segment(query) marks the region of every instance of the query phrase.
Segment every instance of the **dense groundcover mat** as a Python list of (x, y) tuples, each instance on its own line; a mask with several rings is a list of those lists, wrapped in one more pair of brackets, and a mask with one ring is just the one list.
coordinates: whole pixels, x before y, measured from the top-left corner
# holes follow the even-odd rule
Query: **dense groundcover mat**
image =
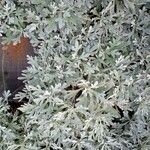
[(23, 80), (25, 85), (23, 91), (16, 94), (15, 99), (22, 101), (25, 97), (29, 101), (23, 105), (13, 114), (9, 111), (8, 99), (11, 94), (9, 91), (5, 91), (0, 99), (0, 149), (3, 150), (106, 150), (150, 150), (150, 55), (150, 4), (149, 0), (11, 0), (1, 0), (0, 5), (0, 33), (3, 37), (3, 43), (8, 43), (12, 42), (17, 43), (22, 36), (29, 38), (31, 43), (35, 49), (36, 57), (27, 56), (29, 66), (22, 72), (22, 76), (18, 79)]

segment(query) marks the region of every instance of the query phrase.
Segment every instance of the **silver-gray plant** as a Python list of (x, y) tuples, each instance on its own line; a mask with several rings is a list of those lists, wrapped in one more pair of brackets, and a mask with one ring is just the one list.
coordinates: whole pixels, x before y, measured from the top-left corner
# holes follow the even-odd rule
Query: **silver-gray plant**
[(30, 101), (21, 107), (22, 114), (12, 116), (7, 112), (5, 103), (9, 93), (5, 93), (5, 98), (0, 100), (0, 149), (5, 150), (98, 150), (150, 150), (150, 89), (149, 85), (150, 77), (150, 19), (150, 4), (149, 0), (53, 0), (2, 0), (0, 8), (0, 33), (5, 34), (4, 43), (12, 41), (17, 42), (22, 35), (30, 38), (30, 40), (35, 49), (36, 56), (27, 58), (30, 65), (22, 74), (21, 80), (24, 80), (25, 84), (24, 90), (16, 95), (16, 99), (22, 100), (25, 96)]

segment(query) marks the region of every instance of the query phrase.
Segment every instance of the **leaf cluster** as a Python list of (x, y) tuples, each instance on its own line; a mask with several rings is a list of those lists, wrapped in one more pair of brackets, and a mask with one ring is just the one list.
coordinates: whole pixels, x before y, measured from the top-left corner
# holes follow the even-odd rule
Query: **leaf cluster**
[[(149, 94), (150, 90), (149, 86), (150, 76), (150, 57), (149, 20), (150, 16), (149, 7), (150, 2), (142, 0), (79, 0), (52, 0), (15, 0), (11, 1), (5, 0), (1, 2), (0, 11), (0, 31), (4, 36), (3, 43), (12, 41), (17, 42), (22, 35), (30, 38), (30, 40), (35, 49), (36, 57), (27, 57), (30, 67), (24, 70), (20, 79), (25, 82), (25, 87), (23, 91), (17, 94), (15, 98), (21, 100), (28, 97), (29, 102), (18, 109), (23, 112), (21, 116), (17, 115), (11, 118), (18, 118), (8, 127), (8, 119), (4, 120), (0, 128), (2, 149), (14, 149), (41, 150), (41, 149), (68, 150), (148, 150), (150, 146), (150, 107)], [(7, 106), (0, 107), (0, 113)], [(6, 118), (9, 118), (5, 110)]]

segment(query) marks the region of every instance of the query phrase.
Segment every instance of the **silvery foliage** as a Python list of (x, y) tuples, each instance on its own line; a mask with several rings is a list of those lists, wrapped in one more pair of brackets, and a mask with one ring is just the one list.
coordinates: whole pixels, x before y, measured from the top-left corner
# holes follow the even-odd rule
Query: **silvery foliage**
[[(150, 2), (145, 0), (134, 0), (132, 1), (126, 0), (46, 0), (5, 0), (1, 2), (0, 17), (0, 32), (6, 35), (3, 43), (12, 41), (17, 42), (22, 35), (30, 38), (32, 44), (35, 48), (36, 57), (27, 57), (30, 67), (23, 71), (21, 79), (25, 82), (24, 91), (16, 95), (16, 99), (28, 98), (30, 101), (19, 109), (24, 113), (20, 116), (11, 116), (9, 121), (7, 119), (1, 122), (0, 130), (1, 136), (1, 149), (18, 149), (37, 150), (46, 149), (69, 150), (80, 150), (84, 149), (89, 150), (148, 150), (150, 146), (150, 105), (149, 96), (150, 90), (149, 86), (150, 74), (150, 58), (149, 43), (150, 27), (149, 23), (150, 13), (149, 15)], [(4, 108), (4, 104), (1, 101), (0, 114), (1, 119), (5, 112), (6, 114), (5, 118), (9, 118)], [(11, 121), (11, 124), (7, 122)]]

